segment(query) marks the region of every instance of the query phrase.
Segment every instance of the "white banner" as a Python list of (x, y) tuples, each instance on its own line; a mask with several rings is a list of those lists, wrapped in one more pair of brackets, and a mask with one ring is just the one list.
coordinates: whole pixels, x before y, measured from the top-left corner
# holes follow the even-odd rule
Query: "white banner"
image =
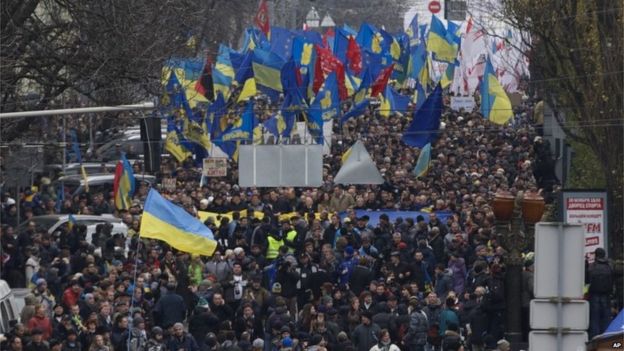
[(474, 98), (470, 96), (462, 97), (464, 96), (453, 96), (455, 97), (451, 97), (451, 109), (458, 111), (463, 108), (465, 111), (470, 112), (473, 110), (476, 104)]
[(596, 248), (607, 248), (605, 243), (607, 230), (606, 229), (607, 223), (606, 208), (607, 210), (606, 194), (597, 192), (595, 193), (564, 193), (564, 219), (567, 224), (583, 224), (585, 235), (585, 254), (591, 262), (594, 259), (593, 254)]

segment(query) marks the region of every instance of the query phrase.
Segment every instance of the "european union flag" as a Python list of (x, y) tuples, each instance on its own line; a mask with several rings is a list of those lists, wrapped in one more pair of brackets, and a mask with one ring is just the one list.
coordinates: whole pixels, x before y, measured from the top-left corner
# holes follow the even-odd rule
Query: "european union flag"
[(295, 34), (291, 31), (287, 29), (279, 27), (271, 27), (270, 45), (270, 50), (274, 53), (281, 57), (281, 59), (285, 61), (289, 60), (292, 54), (292, 49), (293, 41)]
[(436, 136), (440, 126), (440, 119), (443, 107), (442, 96), (442, 87), (438, 84), (433, 92), (429, 96), (421, 108), (414, 113), (411, 123), (404, 133), (402, 139), (404, 143), (410, 146), (421, 148), (432, 141), (432, 139)]

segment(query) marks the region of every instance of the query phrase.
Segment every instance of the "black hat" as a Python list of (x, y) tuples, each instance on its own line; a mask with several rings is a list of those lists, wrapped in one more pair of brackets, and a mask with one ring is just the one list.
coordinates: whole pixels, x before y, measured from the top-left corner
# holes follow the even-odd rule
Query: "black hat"
[(372, 320), (372, 313), (369, 311), (365, 311), (363, 312), (362, 312), (361, 316), (364, 317), (369, 318), (367, 319)]

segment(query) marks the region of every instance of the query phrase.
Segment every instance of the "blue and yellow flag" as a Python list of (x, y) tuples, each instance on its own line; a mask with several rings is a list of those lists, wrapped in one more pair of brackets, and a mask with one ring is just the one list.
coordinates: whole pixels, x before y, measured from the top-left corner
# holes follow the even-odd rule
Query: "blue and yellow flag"
[(282, 92), (281, 73), (281, 69), (285, 62), (276, 54), (265, 50), (256, 48), (253, 52), (253, 62), (252, 64), (257, 86), (267, 88), (276, 92)]
[(449, 86), (453, 83), (454, 76), (456, 67), (459, 66), (459, 63), (456, 59), (453, 63), (449, 64), (448, 65), (444, 73), (441, 78), (440, 83), (443, 89), (447, 88)]
[(182, 208), (170, 202), (164, 198), (155, 190), (151, 189), (148, 194), (141, 220), (140, 231), (140, 237), (162, 240), (178, 250), (199, 255), (211, 256), (217, 247), (217, 243), (214, 239), (212, 231), (197, 219), (191, 215)]
[(168, 118), (167, 125), (167, 134), (165, 142), (165, 150), (175, 157), (178, 162), (182, 162), (192, 155), (192, 153), (184, 147), (180, 141), (180, 133), (176, 127), (175, 122), (173, 118)]
[(132, 197), (135, 191), (135, 179), (132, 167), (124, 154), (122, 154), (121, 158), (117, 164), (115, 174), (113, 187), (115, 207), (119, 210), (126, 210), (130, 208)]
[(218, 139), (222, 132), (226, 131), (227, 125), (227, 119), (221, 118), (227, 113), (227, 108), (223, 94), (220, 92), (218, 92), (215, 100), (210, 106), (207, 111), (207, 120), (210, 121), (210, 131), (211, 139), (215, 140)]
[(418, 19), (418, 14), (415, 14), (410, 23), (410, 24), (406, 30), (406, 34), (407, 34), (409, 39), (409, 43), (411, 47), (415, 47), (419, 44), (420, 40), (419, 30)]
[(172, 72), (176, 73), (176, 78), (190, 106), (195, 107), (199, 103), (204, 103), (208, 102), (207, 98), (195, 88), (201, 79), (205, 64), (203, 59), (196, 58), (173, 58), (166, 61), (163, 66), (162, 73), (162, 84), (166, 85), (170, 78)]
[(421, 84), (419, 83), (421, 82), (416, 82), (416, 86), (414, 92), (412, 100), (412, 102), (415, 106), (413, 111), (418, 111), (422, 106), (426, 100), (427, 95), (426, 94), (425, 90)]
[(234, 69), (231, 62), (230, 54), (232, 50), (228, 47), (224, 45), (220, 45), (218, 54), (215, 66), (213, 68), (213, 81), (215, 94), (217, 92), (221, 92), (225, 98), (229, 97), (230, 91), (230, 87), (235, 76)]
[(278, 115), (278, 130), (280, 130), (281, 136), (286, 138), (290, 137), (299, 113), (303, 110), (306, 106), (305, 102), (301, 100), (299, 94), (287, 94), (282, 105), (280, 112)]
[(339, 112), (339, 108), (340, 104), (336, 72), (332, 72), (326, 77), (324, 82), (312, 103), (308, 111), (312, 121), (317, 121), (322, 128), (322, 121), (328, 121), (335, 117)]
[(254, 77), (254, 74), (252, 66), (253, 51), (249, 51), (241, 57), (241, 61), (239, 65), (235, 67), (236, 71), (234, 80), (239, 84), (243, 84), (249, 79)]
[(364, 100), (357, 104), (350, 110), (341, 117), (341, 124), (345, 122), (349, 119), (354, 117), (358, 117), (364, 114), (370, 103), (370, 99), (366, 98)]
[(371, 86), (373, 82), (373, 78), (369, 68), (367, 68), (364, 72), (360, 83), (357, 91), (354, 96), (354, 100), (356, 104), (361, 102), (365, 100), (366, 98), (370, 97), (371, 90)]
[(220, 138), (222, 142), (241, 140), (252, 140), (252, 135), (255, 124), (254, 101), (250, 100), (247, 104), (244, 111), (239, 118), (232, 126), (222, 133)]
[(69, 214), (68, 217), (68, 232), (71, 232), (77, 223), (77, 222), (73, 214)]
[(458, 44), (453, 39), (453, 35), (448, 35), (447, 30), (439, 18), (433, 14), (427, 42), (427, 51), (433, 52), (433, 58), (436, 60), (451, 63), (457, 58)]
[(513, 116), (513, 112), (510, 100), (497, 79), (491, 63), (488, 57), (480, 88), (481, 102), (481, 112), (484, 117), (497, 124), (506, 124)]
[(414, 175), (418, 178), (426, 175), (428, 171), (430, 166), (431, 156), (431, 143), (429, 142), (420, 150), (420, 154), (415, 167), (413, 171)]
[(409, 105), (410, 97), (401, 95), (395, 91), (390, 85), (387, 85), (384, 92), (381, 96), (381, 104), (379, 110), (379, 114), (384, 117), (389, 117), (391, 113), (405, 114)]
[(438, 84), (434, 91), (430, 94), (421, 108), (414, 113), (412, 120), (409, 126), (405, 131), (402, 138), (403, 142), (408, 145), (414, 147), (423, 147), (428, 143), (430, 143), (437, 134), (440, 126), (440, 119), (443, 107), (442, 94), (442, 87)]

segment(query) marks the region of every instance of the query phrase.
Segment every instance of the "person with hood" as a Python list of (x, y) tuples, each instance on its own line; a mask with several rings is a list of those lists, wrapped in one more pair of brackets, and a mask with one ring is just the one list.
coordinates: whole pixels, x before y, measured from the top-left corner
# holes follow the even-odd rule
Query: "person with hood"
[(443, 337), (442, 344), (442, 350), (446, 351), (449, 350), (454, 350), (458, 351), (463, 350), (463, 345), (461, 337), (459, 333), (459, 327), (457, 323), (452, 322), (448, 324), (448, 325)]
[(243, 298), (247, 301), (253, 301), (256, 309), (255, 313), (259, 315), (264, 315), (268, 306), (271, 296), (270, 292), (261, 285), (262, 279), (261, 275), (257, 274), (251, 277), (251, 284), (246, 287)]
[(445, 300), (448, 294), (453, 288), (453, 276), (452, 278), (453, 273), (451, 269), (445, 268), (443, 264), (440, 263), (435, 266), (435, 281), (436, 279), (435, 288), (435, 292), (438, 297)]
[(25, 305), (22, 309), (20, 316), (21, 317), (21, 321), (29, 321), (35, 314), (35, 309), (37, 302), (37, 301), (36, 297), (32, 294), (27, 294), (24, 299)]
[(356, 257), (354, 257), (354, 248), (351, 246), (346, 246), (344, 250), (344, 258), (338, 269), (339, 277), (339, 282), (341, 286), (345, 286), (348, 284), (354, 269), (357, 266), (358, 262)]
[(145, 351), (147, 342), (147, 333), (145, 329), (145, 322), (143, 318), (138, 316), (133, 319), (132, 323), (132, 327), (129, 336), (130, 340), (129, 345), (129, 351)]
[(166, 351), (166, 346), (164, 342), (164, 332), (162, 328), (156, 326), (152, 328), (150, 337), (145, 346), (145, 351)]
[(371, 346), (370, 351), (400, 351), (400, 348), (396, 345), (391, 342), (390, 334), (388, 330), (386, 329), (382, 329), (378, 334), (378, 343), (372, 347)]
[(465, 289), (465, 284), (467, 272), (464, 258), (460, 257), (460, 255), (455, 251), (450, 252), (450, 258), (448, 264), (448, 268), (452, 271), (453, 285), (453, 289), (458, 296), (462, 296)]
[(215, 334), (218, 330), (218, 327), (221, 321), (219, 319), (210, 309), (207, 301), (202, 301), (195, 309), (193, 315), (190, 319), (188, 327), (189, 332), (199, 344), (204, 343), (205, 335), (211, 332)]
[(377, 324), (372, 323), (372, 313), (368, 311), (362, 313), (361, 319), (361, 323), (357, 326), (353, 332), (352, 336), (352, 340), (356, 350), (359, 351), (368, 351), (377, 344), (379, 340), (378, 336), (381, 329)]
[(199, 347), (194, 337), (190, 334), (185, 332), (183, 324), (178, 322), (174, 324), (173, 329), (173, 333), (167, 342), (167, 350), (184, 351), (200, 351)]
[(427, 343), (427, 332), (429, 328), (428, 324), (427, 315), (421, 310), (419, 301), (415, 298), (411, 298), (409, 303), (410, 315), (409, 313), (410, 319), (408, 333), (403, 337), (403, 342), (409, 351), (424, 351), (424, 348)]

